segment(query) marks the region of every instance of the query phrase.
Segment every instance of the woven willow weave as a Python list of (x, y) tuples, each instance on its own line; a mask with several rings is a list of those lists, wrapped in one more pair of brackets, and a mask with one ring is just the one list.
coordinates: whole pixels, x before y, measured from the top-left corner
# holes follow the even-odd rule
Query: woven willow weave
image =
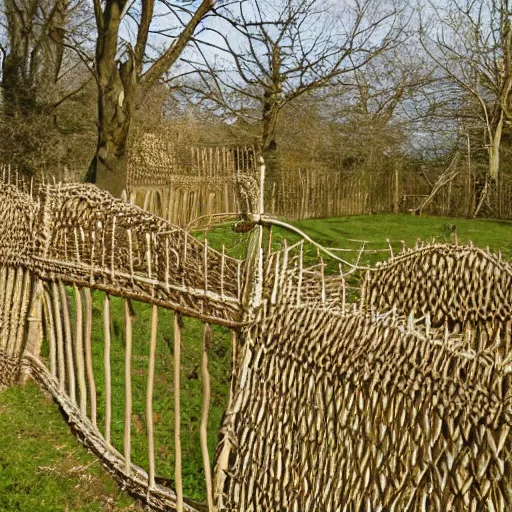
[[(480, 342), (493, 345), (498, 334), (510, 337), (512, 316), (512, 265), (495, 255), (477, 248), (435, 244), (405, 252), (378, 267), (367, 275), (367, 282), (362, 286), (365, 291), (364, 306), (385, 310), (395, 307), (401, 313), (407, 315), (413, 312), (417, 315), (429, 314), (434, 325), (449, 324), (450, 331), (461, 331), (469, 329), (483, 330)], [(510, 351), (509, 345), (506, 352)]]
[(306, 308), (281, 308), (267, 312), (247, 334), (231, 409), (227, 415), (219, 461), (229, 463), (216, 471), (224, 473), (218, 492), (222, 511), (286, 510), (301, 511), (372, 510), (510, 510), (511, 395), (508, 390), (510, 363), (497, 360), (492, 352), (479, 353), (459, 350), (455, 339), (444, 340), (444, 333), (406, 332), (397, 325), (375, 320), (362, 314), (343, 315)]

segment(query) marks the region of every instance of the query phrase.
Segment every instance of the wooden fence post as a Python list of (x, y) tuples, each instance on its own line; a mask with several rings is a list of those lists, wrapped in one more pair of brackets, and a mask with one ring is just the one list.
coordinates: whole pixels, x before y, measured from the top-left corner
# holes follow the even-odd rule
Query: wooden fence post
[[(37, 279), (37, 282), (33, 283), (30, 309), (28, 317), (28, 325), (26, 343), (24, 351), (24, 355), (30, 355), (35, 357), (39, 357), (41, 349), (43, 337), (42, 322), (42, 294), (43, 288), (41, 280)], [(29, 376), (29, 371), (23, 371), (20, 377), (21, 384), (25, 384), (28, 380)]]

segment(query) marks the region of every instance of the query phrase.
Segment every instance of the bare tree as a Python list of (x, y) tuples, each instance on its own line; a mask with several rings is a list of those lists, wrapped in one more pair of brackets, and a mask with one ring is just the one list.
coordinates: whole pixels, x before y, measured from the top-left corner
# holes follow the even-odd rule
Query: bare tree
[(364, 159), (366, 168), (373, 170), (378, 166), (384, 154), (403, 153), (407, 145), (409, 150), (414, 145), (419, 127), (426, 124), (437, 111), (440, 106), (433, 97), (432, 91), (438, 80), (434, 67), (425, 63), (425, 57), (418, 53), (414, 41), (409, 40), (407, 44), (381, 53), (364, 66), (354, 72), (354, 85), (350, 88), (335, 88), (330, 94), (331, 115), (336, 125), (345, 138), (344, 148), (348, 149), (353, 155)]
[(201, 51), (203, 58), (188, 62), (197, 73), (196, 80), (187, 80), (185, 87), (194, 98), (222, 111), (226, 116), (258, 124), (260, 128), (259, 143), (267, 162), (269, 182), (274, 178), (277, 152), (276, 129), (279, 116), (284, 107), (301, 96), (344, 82), (352, 84), (354, 71), (362, 67), (385, 49), (397, 44), (400, 39), (399, 22), (401, 13), (394, 5), (373, 0), (359, 0), (352, 2), (326, 2), (319, 0), (238, 0), (215, 11), (220, 20), (216, 27), (209, 27), (210, 43), (218, 54), (217, 59), (211, 59), (211, 52)]
[[(126, 147), (134, 107), (138, 99), (142, 99), (160, 79), (176, 62), (193, 36), (197, 27), (214, 6), (216, 0), (202, 0), (194, 11), (195, 1), (187, 1), (177, 5), (164, 1), (155, 7), (155, 0), (132, 1), (128, 0), (94, 0), (94, 7), (97, 33), (95, 60), (98, 88), (98, 137), (96, 158), (91, 167), (88, 179), (118, 195), (124, 186), (127, 160)], [(166, 28), (156, 21), (165, 15), (156, 8), (166, 9), (165, 14), (174, 15), (178, 35), (173, 37), (171, 18), (165, 18)], [(154, 45), (149, 44), (150, 36), (158, 36)], [(154, 49), (158, 44), (165, 47), (160, 53)], [(129, 37), (133, 32), (133, 40)], [(126, 24), (122, 31), (124, 20)]]
[(488, 168), (485, 183), (475, 211), (477, 215), (488, 196), (491, 182), (497, 182), (500, 170), (500, 156), (503, 133), (506, 122), (512, 120), (512, 2), (508, 0), (452, 0), (451, 2), (431, 3), (424, 13), (421, 33), (423, 45), (430, 56), (445, 73), (448, 78), (460, 86), (472, 99), (485, 131), (488, 156)]

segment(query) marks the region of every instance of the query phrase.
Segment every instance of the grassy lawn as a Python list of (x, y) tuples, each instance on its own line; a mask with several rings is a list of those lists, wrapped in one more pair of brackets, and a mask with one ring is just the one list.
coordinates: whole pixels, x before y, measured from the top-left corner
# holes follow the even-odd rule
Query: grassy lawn
[[(0, 392), (0, 511), (142, 510), (121, 494), (97, 462), (80, 447), (63, 420), (56, 405), (33, 385)], [(367, 246), (375, 249), (387, 247), (387, 237), (396, 251), (403, 242), (412, 247), (417, 239), (447, 241), (453, 240), (453, 227), (460, 243), (473, 241), (475, 245), (502, 252), (505, 258), (512, 259), (512, 222), (457, 219), (403, 215), (376, 215), (301, 221), (294, 224), (315, 240), (329, 247), (360, 248), (360, 239), (369, 242)], [(198, 499), (204, 498), (204, 482), (199, 437), (202, 385), (199, 366), (202, 342), (202, 325), (195, 320), (185, 319), (182, 344), (182, 435), (184, 489), (187, 496)], [(154, 398), (154, 413), (157, 475), (173, 486), (174, 445), (173, 440), (173, 314), (160, 310)], [(132, 376), (133, 398), (132, 430), (133, 436), (132, 461), (147, 469), (147, 443), (145, 435), (145, 396), (148, 362), (151, 308), (144, 304), (134, 303)], [(209, 448), (212, 455), (222, 414), (227, 402), (230, 376), (231, 345), (229, 331), (214, 326), (209, 356), (212, 385), (212, 406), (209, 425)], [(113, 397), (112, 442), (122, 452), (124, 404), (124, 364), (123, 299), (112, 298), (112, 349), (111, 354)], [(98, 399), (98, 423), (100, 430), (104, 430), (104, 413), (103, 332), (101, 314), (104, 295), (94, 291), (93, 355)], [(220, 248), (224, 245), (228, 254), (243, 257), (248, 235), (234, 233), (228, 226), (210, 230), (208, 237), (211, 245)], [(285, 236), (291, 243), (300, 239), (297, 235), (274, 228), (273, 235), (274, 248), (278, 248)], [(385, 256), (376, 253), (363, 262), (372, 262)], [(312, 261), (317, 251), (310, 246), (306, 254)], [(343, 258), (353, 260), (357, 253), (343, 253)]]
[(30, 383), (23, 387), (7, 389), (0, 393), (0, 511), (45, 512), (68, 511), (142, 511), (142, 508), (121, 492), (102, 468), (99, 462), (84, 450), (70, 431), (53, 400), (43, 394), (35, 384)]

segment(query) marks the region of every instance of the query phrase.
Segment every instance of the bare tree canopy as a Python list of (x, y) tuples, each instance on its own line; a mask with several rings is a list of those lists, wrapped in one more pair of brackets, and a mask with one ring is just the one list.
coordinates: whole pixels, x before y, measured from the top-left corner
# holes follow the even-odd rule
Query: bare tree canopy
[(239, 0), (217, 8), (218, 26), (208, 28), (207, 37), (219, 56), (212, 62), (211, 53), (198, 48), (202, 58), (188, 62), (197, 76), (185, 83), (186, 89), (199, 101), (203, 101), (228, 117), (240, 118), (260, 125), (259, 144), (271, 163), (276, 147), (275, 132), (279, 114), (286, 105), (304, 94), (336, 84), (353, 82), (354, 71), (361, 68), (381, 52), (398, 44), (403, 36), (400, 32), (403, 13), (396, 5), (372, 0), (353, 2), (325, 2), (318, 0)]
[(508, 0), (452, 0), (450, 3), (431, 2), (422, 15), (422, 38), (423, 46), (430, 56), (444, 72), (446, 77), (458, 85), (471, 98), (485, 131), (486, 137), (485, 143), (488, 153), (488, 169), (486, 183), (475, 212), (476, 215), (486, 199), (491, 180), (497, 181), (499, 174), (502, 137), (506, 122), (512, 121), (512, 2)]

